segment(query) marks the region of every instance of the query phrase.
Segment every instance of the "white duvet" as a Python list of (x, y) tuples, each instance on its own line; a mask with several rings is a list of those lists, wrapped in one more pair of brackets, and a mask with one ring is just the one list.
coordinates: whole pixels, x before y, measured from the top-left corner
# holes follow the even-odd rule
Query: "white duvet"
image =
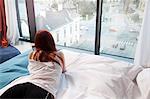
[[(57, 94), (57, 99), (143, 99), (141, 96), (140, 91), (137, 85), (133, 81), (137, 75), (142, 69), (142, 68), (137, 66), (133, 66), (132, 64), (126, 62), (115, 60), (114, 59), (101, 56), (92, 55), (83, 53), (78, 53), (66, 50), (63, 50), (65, 56), (66, 70), (68, 71), (63, 74), (62, 75), (60, 88)], [(20, 80), (16, 80), (11, 83), (7, 86), (0, 90), (0, 94), (1, 94), (7, 89)], [(150, 98), (146, 98), (149, 99), (150, 99)]]

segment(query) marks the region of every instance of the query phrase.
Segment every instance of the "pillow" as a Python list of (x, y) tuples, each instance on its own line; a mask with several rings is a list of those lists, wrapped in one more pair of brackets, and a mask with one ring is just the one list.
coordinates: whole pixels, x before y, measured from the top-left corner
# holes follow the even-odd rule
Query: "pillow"
[(20, 51), (14, 47), (10, 45), (6, 48), (4, 48), (0, 47), (0, 64), (16, 56), (20, 54)]
[(78, 60), (81, 54), (81, 53), (71, 51), (63, 49), (64, 50), (60, 50), (64, 53), (65, 65), (67, 67), (68, 67), (72, 64)]
[(139, 73), (136, 79), (137, 81), (137, 83), (141, 93), (142, 99), (150, 99), (150, 68), (147, 68), (145, 69)]

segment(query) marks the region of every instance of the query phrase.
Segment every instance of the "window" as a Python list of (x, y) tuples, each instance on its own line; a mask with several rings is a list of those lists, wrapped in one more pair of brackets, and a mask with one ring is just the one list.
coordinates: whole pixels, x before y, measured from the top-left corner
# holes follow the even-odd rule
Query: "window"
[(26, 6), (25, 0), (17, 0), (16, 5), (17, 3), (17, 8), (18, 12), (17, 10), (18, 14), (18, 20), (20, 25), (19, 29), (20, 33), (20, 38), (27, 39), (28, 41), (30, 37), (29, 32), (28, 20)]
[[(55, 34), (58, 34), (59, 34), (60, 38), (58, 43), (56, 44), (61, 45), (71, 47), (88, 50), (93, 51), (94, 51), (95, 33), (95, 27), (96, 21), (95, 23), (96, 15), (96, 0), (44, 0), (44, 2), (41, 0), (34, 0), (35, 14), (36, 20), (36, 24), (37, 30), (42, 29), (46, 29), (51, 32), (55, 39), (57, 35)], [(61, 35), (66, 35), (65, 38), (66, 43), (64, 41), (64, 37), (61, 38)], [(57, 32), (57, 31), (61, 31), (58, 33)], [(65, 43), (59, 43), (62, 42), (63, 42)], [(65, 31), (64, 29), (65, 26)], [(61, 34), (64, 33), (66, 34)]]
[[(61, 45), (63, 46), (86, 50), (91, 51), (95, 51), (95, 54), (104, 54), (116, 56), (133, 59), (134, 57), (136, 47), (138, 39), (138, 37), (141, 27), (143, 19), (143, 15), (145, 4), (145, 0), (43, 0), (18, 0), (18, 4), (21, 27), (22, 33), (22, 37), (29, 37), (29, 31), (31, 32), (32, 40), (34, 37), (32, 29), (36, 29), (37, 30), (41, 29), (45, 29), (51, 32), (57, 45)], [(28, 19), (27, 19), (25, 2), (30, 9), (26, 9), (28, 13)], [(30, 12), (31, 9), (34, 8), (34, 11)], [(30, 14), (34, 14), (31, 17)], [(35, 19), (35, 21), (31, 22)], [(31, 20), (27, 21), (29, 19)], [(29, 26), (28, 23), (29, 22)]]
[(102, 53), (114, 55), (131, 58), (134, 58), (135, 51), (138, 39), (138, 37), (141, 27), (143, 18), (144, 6), (144, 0), (104, 0), (103, 5), (101, 25), (102, 25), (101, 32), (101, 44), (100, 53)]

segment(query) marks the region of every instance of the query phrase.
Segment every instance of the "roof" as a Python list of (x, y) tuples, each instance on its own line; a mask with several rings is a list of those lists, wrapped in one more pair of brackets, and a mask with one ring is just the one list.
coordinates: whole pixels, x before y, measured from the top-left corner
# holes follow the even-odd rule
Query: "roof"
[(60, 27), (73, 21), (75, 16), (76, 17), (78, 16), (76, 16), (69, 11), (70, 10), (64, 9), (64, 10), (58, 11), (54, 11), (50, 10), (46, 11), (46, 16), (47, 20), (46, 18), (46, 23), (50, 28), (52, 30)]

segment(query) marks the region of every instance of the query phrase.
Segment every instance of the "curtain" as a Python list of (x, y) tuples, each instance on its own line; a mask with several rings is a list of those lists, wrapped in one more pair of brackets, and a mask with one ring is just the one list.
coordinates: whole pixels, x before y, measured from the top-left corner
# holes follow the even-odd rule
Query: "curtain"
[(7, 36), (9, 43), (9, 44), (14, 45), (17, 43), (18, 43), (19, 36), (19, 32), (17, 20), (16, 8), (15, 1), (17, 0), (5, 0), (5, 5), (6, 17), (8, 29), (7, 30)]
[(7, 35), (6, 34), (7, 30), (6, 21), (5, 8), (4, 0), (0, 0), (0, 27), (1, 41), (0, 40), (2, 47), (7, 47), (8, 44), (7, 39)]
[(140, 33), (138, 42), (136, 51), (134, 63), (135, 65), (139, 65), (145, 67), (150, 67), (150, 0), (147, 0), (146, 3), (144, 16), (143, 23), (141, 28), (141, 32)]

